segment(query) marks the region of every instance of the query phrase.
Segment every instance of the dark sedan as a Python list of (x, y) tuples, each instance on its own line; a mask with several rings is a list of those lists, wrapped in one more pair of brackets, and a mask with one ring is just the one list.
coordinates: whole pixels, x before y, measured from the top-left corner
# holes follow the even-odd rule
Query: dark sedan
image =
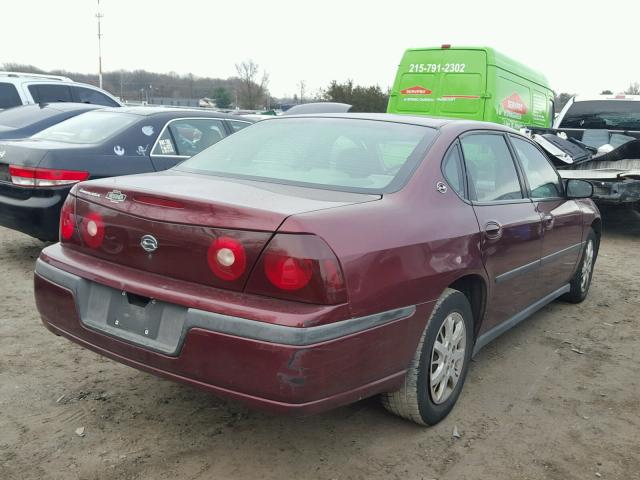
[(210, 146), (228, 135), (249, 125), (251, 121), (224, 114), (200, 110), (142, 107), (132, 108), (118, 107), (101, 109), (85, 113), (52, 126), (27, 139), (0, 142), (0, 225), (17, 230), (43, 240), (56, 240), (58, 236), (58, 220), (61, 207), (72, 185), (83, 180), (164, 170), (171, 167)]
[(434, 424), (446, 416), (459, 396), (472, 355), (490, 341), (557, 298), (580, 303), (588, 293), (602, 229), (599, 212), (591, 200), (592, 184), (578, 180), (562, 181), (553, 166), (535, 144), (513, 130), (495, 124), (389, 115), (327, 115), (265, 119), (166, 172), (85, 182), (75, 187), (61, 211), (61, 243), (45, 248), (36, 264), (35, 285), (37, 307), (46, 326), (53, 332), (127, 365), (277, 412), (314, 413), (380, 393), (388, 410), (420, 424)]
[(0, 111), (0, 140), (27, 138), (51, 126), (78, 115), (86, 112), (104, 107), (100, 105), (87, 104), (83, 103), (61, 103), (32, 104), (11, 108), (6, 110)]

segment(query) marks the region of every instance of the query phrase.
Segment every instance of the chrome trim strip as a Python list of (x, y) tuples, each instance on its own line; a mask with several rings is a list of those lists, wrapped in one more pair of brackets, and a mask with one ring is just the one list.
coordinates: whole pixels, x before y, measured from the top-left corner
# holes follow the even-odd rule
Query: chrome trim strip
[(416, 313), (416, 306), (409, 306), (362, 317), (348, 319), (329, 324), (304, 328), (277, 325), (190, 308), (182, 307), (166, 303), (174, 312), (175, 325), (159, 330), (158, 339), (145, 338), (139, 335), (114, 328), (88, 310), (88, 297), (97, 298), (101, 292), (91, 292), (92, 285), (113, 291), (114, 289), (92, 282), (48, 264), (38, 258), (34, 272), (47, 280), (73, 292), (77, 310), (83, 325), (121, 340), (136, 344), (167, 355), (178, 356), (188, 331), (193, 327), (259, 341), (294, 346), (306, 346), (336, 339), (410, 317)]
[(481, 335), (477, 338), (472, 355), (474, 356), (486, 345), (530, 316), (562, 295), (570, 291), (570, 285), (566, 284), (557, 290), (549, 294), (530, 305), (509, 319), (497, 325)]
[(498, 284), (502, 283), (515, 277), (532, 271), (542, 266), (544, 266), (555, 261), (565, 255), (575, 253), (576, 251), (581, 251), (584, 245), (584, 241), (545, 256), (540, 259), (501, 274), (495, 277), (495, 283)]

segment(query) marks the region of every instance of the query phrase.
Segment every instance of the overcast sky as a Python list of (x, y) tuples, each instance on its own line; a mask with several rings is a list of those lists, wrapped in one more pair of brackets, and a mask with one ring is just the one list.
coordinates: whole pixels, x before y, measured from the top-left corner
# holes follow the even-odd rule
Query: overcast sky
[[(620, 92), (633, 81), (640, 81), (639, 40), (640, 1), (593, 2), (566, 0), (501, 1), (409, 0), (380, 1), (330, 0), (317, 1), (261, 0), (228, 1), (182, 0), (100, 0), (103, 17), (103, 70), (136, 69), (227, 78), (235, 73), (234, 64), (250, 57), (270, 74), (269, 88), (274, 96), (294, 95), (300, 80), (306, 81), (308, 92), (313, 92), (334, 80), (342, 81), (350, 78), (360, 84), (377, 84), (384, 88), (392, 85), (396, 67), (405, 48), (437, 46), (443, 43), (491, 46), (546, 74), (554, 90), (579, 93), (598, 93), (605, 88)], [(15, 62), (32, 64), (41, 68), (88, 72), (97, 71), (96, 0), (22, 0), (3, 3), (0, 63)]]

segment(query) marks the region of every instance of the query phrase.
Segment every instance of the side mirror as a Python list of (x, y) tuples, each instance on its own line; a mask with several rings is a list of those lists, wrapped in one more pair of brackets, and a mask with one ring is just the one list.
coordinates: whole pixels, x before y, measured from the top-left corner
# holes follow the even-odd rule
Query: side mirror
[(566, 183), (566, 192), (567, 198), (572, 199), (590, 198), (593, 194), (593, 185), (589, 181), (577, 179), (569, 179)]

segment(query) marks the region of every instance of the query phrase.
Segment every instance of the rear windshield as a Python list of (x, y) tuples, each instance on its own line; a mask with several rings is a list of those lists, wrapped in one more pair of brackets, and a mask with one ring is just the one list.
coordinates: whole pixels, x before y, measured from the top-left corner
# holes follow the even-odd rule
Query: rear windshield
[(581, 101), (573, 103), (566, 113), (559, 127), (561, 128), (599, 129), (620, 130), (640, 130), (640, 101), (620, 100), (597, 100), (595, 101)]
[(230, 136), (176, 167), (180, 170), (209, 174), (339, 190), (381, 193), (397, 189), (412, 172), (413, 168), (437, 133), (435, 129), (428, 127), (382, 121), (340, 118), (291, 118), (262, 121)]
[(140, 120), (139, 116), (116, 112), (108, 112), (92, 111), (69, 119), (46, 129), (32, 137), (37, 139), (58, 141), (79, 144), (94, 144), (99, 143), (124, 130), (130, 125)]
[(55, 109), (43, 107), (39, 105), (29, 105), (8, 109), (0, 112), (0, 125), (13, 128), (21, 128), (54, 116), (61, 113)]

